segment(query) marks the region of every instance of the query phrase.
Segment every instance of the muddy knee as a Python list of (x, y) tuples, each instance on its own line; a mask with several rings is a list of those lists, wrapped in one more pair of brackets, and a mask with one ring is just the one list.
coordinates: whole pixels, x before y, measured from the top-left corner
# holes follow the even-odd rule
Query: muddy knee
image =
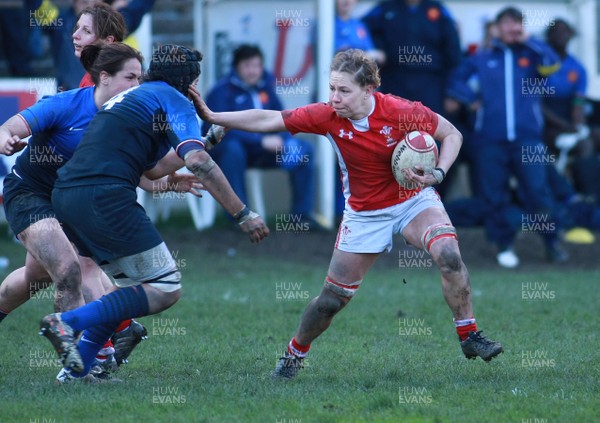
[(335, 281), (329, 276), (327, 276), (325, 282), (324, 288), (317, 301), (317, 308), (320, 313), (326, 316), (331, 317), (341, 310), (351, 299), (354, 296), (362, 281), (357, 281), (350, 284), (345, 284)]
[(462, 259), (456, 248), (452, 246), (443, 246), (441, 250), (437, 256), (435, 261), (439, 268), (442, 273), (454, 273), (462, 271), (463, 265)]

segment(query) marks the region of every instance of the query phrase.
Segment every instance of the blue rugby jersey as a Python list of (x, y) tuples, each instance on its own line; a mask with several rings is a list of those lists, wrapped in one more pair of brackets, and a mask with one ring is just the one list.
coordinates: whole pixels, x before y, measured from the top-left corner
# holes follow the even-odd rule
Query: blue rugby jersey
[(17, 159), (12, 171), (17, 176), (26, 184), (37, 191), (50, 194), (57, 178), (57, 170), (61, 167), (71, 158), (83, 135), (89, 123), (98, 110), (94, 101), (94, 87), (89, 87), (62, 92), (53, 96), (45, 97), (32, 106), (20, 112), (19, 115), (25, 120), (31, 131), (32, 135), (27, 146)]
[(151, 81), (123, 92), (109, 100), (92, 120), (76, 152), (68, 163), (60, 169), (56, 187), (60, 188), (76, 186), (106, 184), (123, 184), (135, 187), (139, 184), (140, 176), (147, 170), (153, 168), (160, 159), (165, 156), (172, 146), (182, 158), (188, 151), (204, 149), (201, 139), (199, 120), (193, 105), (188, 99), (165, 82), (159, 81)]

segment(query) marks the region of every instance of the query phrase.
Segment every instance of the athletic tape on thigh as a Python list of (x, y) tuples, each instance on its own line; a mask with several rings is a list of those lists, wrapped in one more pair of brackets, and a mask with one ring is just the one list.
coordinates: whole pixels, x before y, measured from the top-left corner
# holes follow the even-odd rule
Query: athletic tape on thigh
[(355, 294), (357, 290), (362, 282), (362, 280), (357, 281), (352, 283), (348, 285), (342, 284), (335, 281), (328, 276), (325, 279), (325, 286), (330, 290), (336, 294), (348, 298), (352, 298)]
[(447, 223), (442, 223), (429, 226), (423, 235), (422, 239), (423, 247), (428, 253), (432, 243), (442, 238), (453, 238), (457, 240), (457, 236), (455, 228), (451, 225)]

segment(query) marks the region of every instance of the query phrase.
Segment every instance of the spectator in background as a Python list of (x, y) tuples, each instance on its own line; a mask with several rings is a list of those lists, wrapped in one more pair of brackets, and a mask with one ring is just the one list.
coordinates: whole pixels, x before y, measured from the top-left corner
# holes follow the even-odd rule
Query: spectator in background
[(380, 3), (363, 19), (370, 32), (376, 47), (385, 53), (386, 61), (381, 68), (382, 84), (379, 91), (389, 93), (415, 101), (419, 101), (439, 114), (443, 112), (443, 101), (450, 72), (460, 63), (461, 55), (459, 37), (455, 23), (447, 10), (441, 3), (431, 0), (388, 0)]
[[(476, 110), (466, 104), (460, 103), (445, 97), (444, 104), (444, 115), (463, 135), (463, 145), (455, 163), (455, 167), (463, 162), (469, 166), (468, 186), (470, 190), (471, 197), (446, 203), (447, 209), (453, 220), (460, 226), (479, 226), (483, 220), (484, 210), (481, 194), (480, 182), (471, 165), (476, 159), (476, 149), (472, 144), (476, 142), (473, 138)], [(479, 51), (491, 48), (492, 41), (498, 37), (496, 22), (488, 21), (483, 24), (483, 35), (481, 42), (469, 44), (466, 49), (465, 56), (470, 56)], [(454, 182), (457, 175), (456, 171), (450, 173), (437, 188), (438, 194), (445, 200), (447, 190)], [(468, 83), (471, 87), (476, 87), (478, 83), (477, 77), (473, 76)]]
[[(292, 214), (301, 215), (301, 220), (314, 228), (319, 226), (311, 217), (314, 202), (315, 188), (313, 146), (308, 142), (292, 137), (286, 132), (263, 134), (231, 129), (226, 135), (222, 142), (211, 151), (211, 155), (225, 174), (236, 194), (246, 203), (245, 174), (246, 169), (251, 167), (264, 168), (280, 168), (289, 172), (292, 188)], [(206, 101), (210, 108), (216, 111), (238, 111), (256, 108), (282, 110), (282, 105), (275, 92), (273, 76), (264, 69), (264, 58), (260, 49), (255, 45), (242, 44), (234, 51), (232, 69), (229, 75), (218, 81), (207, 97)], [(206, 132), (210, 125), (205, 123), (202, 131)]]
[(371, 37), (365, 25), (359, 20), (353, 17), (352, 14), (358, 0), (336, 0), (335, 36), (334, 45), (334, 49), (336, 53), (348, 49), (360, 49), (364, 51), (379, 64), (385, 63), (385, 54), (380, 50), (376, 50)]
[[(571, 55), (567, 51), (568, 44), (575, 35), (575, 30), (565, 21), (561, 19), (555, 19), (553, 25), (548, 27), (546, 34), (546, 40), (560, 58), (561, 65), (557, 72), (549, 76), (548, 85), (554, 93), (543, 98), (543, 109), (545, 120), (545, 141), (555, 154), (560, 152), (563, 157), (573, 148), (574, 154), (574, 160), (571, 167), (571, 173), (576, 191), (592, 198), (597, 202), (600, 198), (600, 190), (596, 181), (600, 178), (600, 164), (592, 142), (588, 137), (589, 129), (585, 124), (584, 104), (587, 85), (587, 75), (585, 69), (578, 59)], [(565, 162), (559, 159), (561, 172)], [(562, 134), (570, 134), (570, 136), (558, 137)]]
[[(99, 39), (104, 39), (109, 35), (114, 37), (111, 41), (123, 41), (123, 38), (116, 37), (117, 33), (109, 33), (104, 36), (102, 34), (106, 33), (106, 28), (102, 27), (82, 29), (78, 34), (76, 27), (84, 9), (103, 3), (99, 0), (73, 0), (72, 6), (59, 11), (58, 21), (60, 25), (48, 29), (55, 66), (57, 70), (57, 84), (63, 90), (78, 88), (85, 72), (79, 60), (77, 47), (74, 54), (74, 46), (79, 44), (80, 48)], [(118, 10), (125, 24), (125, 31), (123, 35), (134, 32), (138, 27), (144, 14), (152, 8), (155, 0), (132, 0), (128, 2), (118, 1), (113, 3), (112, 11)], [(106, 13), (101, 9), (93, 9), (100, 10), (103, 16), (109, 16), (111, 13)], [(84, 45), (81, 38), (90, 38)], [(94, 34), (88, 34), (91, 29)], [(89, 35), (94, 35), (93, 40)]]
[(582, 64), (573, 56), (567, 52), (568, 43), (575, 35), (574, 29), (565, 21), (561, 19), (556, 19), (553, 25), (549, 26), (546, 33), (546, 41), (558, 55), (560, 59), (560, 68), (554, 73), (548, 77), (548, 86), (554, 90), (552, 95), (545, 96), (543, 100), (543, 108), (545, 120), (545, 135), (549, 145), (555, 148), (554, 141), (558, 134), (568, 132), (576, 132), (585, 122), (583, 107), (585, 100), (585, 94), (587, 86), (587, 74)]
[(31, 17), (35, 10), (41, 6), (43, 0), (23, 0), (21, 6), (14, 2), (7, 4), (0, 3), (0, 37), (2, 40), (2, 46), (8, 65), (9, 74), (14, 77), (25, 77), (34, 76), (30, 63), (34, 55), (31, 49), (30, 42), (31, 32), (32, 26)]
[[(501, 10), (496, 19), (500, 38), (493, 41), (490, 49), (480, 51), (464, 60), (454, 73), (449, 91), (450, 97), (479, 110), (475, 134), (477, 157), (475, 166), (486, 208), (485, 225), (488, 237), (498, 246), (497, 262), (503, 267), (512, 268), (518, 266), (519, 260), (512, 247), (518, 229), (508, 216), (511, 205), (510, 177), (514, 174), (519, 182), (519, 189), (523, 194), (524, 208), (520, 227), (532, 228), (543, 236), (548, 260), (555, 262), (564, 262), (569, 258), (559, 246), (557, 232), (560, 223), (553, 195), (548, 184), (547, 153), (542, 142), (543, 123), (541, 113), (541, 97), (539, 91), (543, 86), (544, 77), (557, 69), (558, 58), (550, 48), (540, 41), (530, 38), (524, 33), (522, 12), (511, 7)], [(475, 92), (467, 83), (475, 75), (479, 82), (479, 92)], [(543, 219), (548, 225), (541, 225)]]

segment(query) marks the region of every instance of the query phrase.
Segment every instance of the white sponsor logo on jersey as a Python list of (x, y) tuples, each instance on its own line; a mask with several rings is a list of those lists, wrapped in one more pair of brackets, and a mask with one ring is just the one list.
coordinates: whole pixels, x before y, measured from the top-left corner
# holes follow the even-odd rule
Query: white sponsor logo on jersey
[(353, 138), (353, 133), (352, 131), (346, 132), (342, 129), (340, 129), (339, 133), (339, 137), (343, 138), (346, 137), (350, 140)]

